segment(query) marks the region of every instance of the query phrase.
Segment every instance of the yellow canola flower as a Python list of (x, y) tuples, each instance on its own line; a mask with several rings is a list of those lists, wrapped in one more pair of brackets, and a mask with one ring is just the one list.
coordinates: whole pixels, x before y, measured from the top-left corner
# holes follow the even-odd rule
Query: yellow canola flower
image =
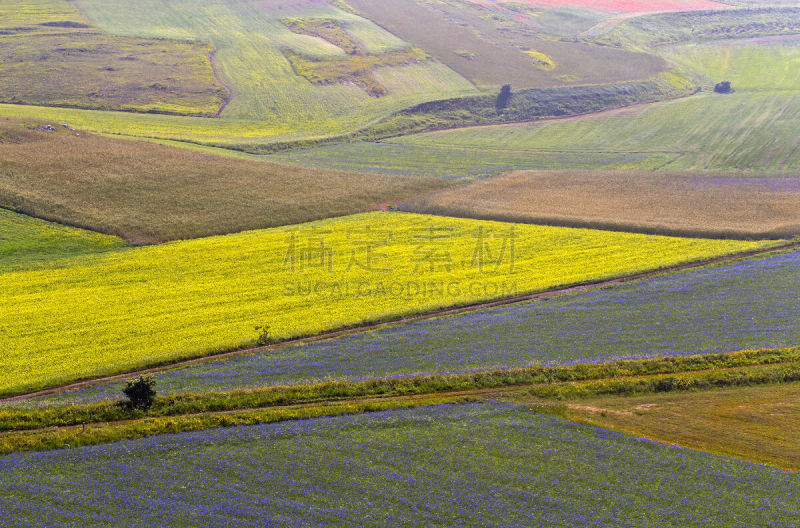
[(289, 338), (372, 321), (632, 273), (759, 247), (768, 243), (680, 238), (505, 223), (388, 212), (375, 212), (293, 226), (80, 256), (35, 269), (0, 273), (0, 322), (0, 393), (16, 392), (254, 344), (260, 333), (256, 327), (268, 326), (270, 338)]

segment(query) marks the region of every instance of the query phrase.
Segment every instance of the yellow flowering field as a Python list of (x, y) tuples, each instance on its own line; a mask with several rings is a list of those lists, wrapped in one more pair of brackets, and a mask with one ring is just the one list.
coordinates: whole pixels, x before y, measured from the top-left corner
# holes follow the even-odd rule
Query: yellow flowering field
[(0, 272), (0, 344), (0, 394), (10, 394), (254, 344), (266, 326), (268, 339), (281, 339), (471, 302), (536, 291), (762, 247), (771, 243), (694, 239), (515, 224), (387, 212), (375, 212), (286, 227), (145, 247), (129, 248), (57, 261), (34, 269)]

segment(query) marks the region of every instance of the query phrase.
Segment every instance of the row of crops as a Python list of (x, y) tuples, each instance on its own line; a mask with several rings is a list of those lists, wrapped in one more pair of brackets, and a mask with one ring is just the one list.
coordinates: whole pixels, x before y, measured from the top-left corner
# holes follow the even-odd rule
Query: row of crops
[(398, 526), (675, 526), (793, 526), (800, 522), (797, 498), (800, 482), (796, 475), (771, 468), (649, 442), (544, 416), (511, 405), (472, 404), (329, 418), (166, 436), (63, 452), (10, 455), (0, 459), (0, 484), (5, 492), (0, 500), (8, 526), (114, 525), (119, 526)]

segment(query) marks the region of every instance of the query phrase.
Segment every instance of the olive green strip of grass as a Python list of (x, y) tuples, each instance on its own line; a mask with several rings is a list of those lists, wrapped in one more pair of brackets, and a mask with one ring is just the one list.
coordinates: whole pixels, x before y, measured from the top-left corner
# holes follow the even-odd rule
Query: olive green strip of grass
[[(337, 410), (336, 403), (356, 405), (343, 412), (363, 412), (383, 409), (381, 402), (394, 408), (419, 405), (425, 398), (448, 399), (498, 397), (509, 390), (518, 393), (522, 387), (528, 395), (557, 401), (617, 394), (630, 395), (781, 383), (800, 381), (800, 348), (743, 351), (732, 353), (555, 367), (544, 367), (459, 375), (445, 375), (359, 382), (334, 382), (292, 387), (266, 387), (262, 389), (224, 393), (189, 394), (158, 398), (148, 411), (133, 411), (119, 404), (98, 404), (30, 410), (0, 410), (0, 453), (61, 447), (65, 443), (71, 446), (222, 426), (250, 424), (307, 417), (303, 412), (318, 416), (326, 415), (324, 403)], [(225, 421), (219, 413), (271, 408), (274, 412), (244, 412), (242, 421)], [(91, 435), (75, 439), (85, 432), (83, 424), (88, 424)], [(77, 428), (81, 430), (55, 431), (49, 428)]]
[[(0, 206), (40, 218), (120, 237), (135, 243), (155, 243), (180, 239), (189, 239), (300, 223), (368, 211), (447, 184), (435, 178), (368, 174), (294, 167), (256, 160), (239, 159), (147, 142), (98, 136), (64, 127), (59, 124), (0, 117)], [(39, 128), (48, 125), (55, 125), (52, 131)]]
[(334, 416), (466, 402), (469, 398), (434, 397), (417, 399), (399, 398), (378, 401), (311, 405), (302, 407), (261, 409), (234, 411), (212, 412), (193, 415), (169, 416), (98, 424), (73, 426), (69, 427), (0, 435), (0, 455), (23, 451), (42, 451), (69, 448), (108, 443), (151, 436), (227, 427), (254, 425), (327, 416)]

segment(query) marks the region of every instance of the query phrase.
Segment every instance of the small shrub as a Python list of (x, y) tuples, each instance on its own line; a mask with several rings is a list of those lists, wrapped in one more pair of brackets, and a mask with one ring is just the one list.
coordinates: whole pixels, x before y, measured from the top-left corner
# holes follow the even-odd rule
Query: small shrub
[(264, 346), (270, 344), (274, 342), (270, 334), (270, 325), (264, 325), (262, 326), (256, 326), (255, 329), (258, 333), (258, 336), (256, 342), (257, 346)]
[(654, 388), (655, 392), (669, 392), (677, 390), (678, 386), (678, 380), (674, 377), (663, 378), (656, 381)]
[(129, 380), (122, 391), (129, 400), (123, 404), (130, 410), (141, 410), (146, 411), (152, 406), (156, 393), (154, 387), (156, 383), (152, 377), (148, 376), (141, 376), (133, 380)]
[(727, 94), (734, 92), (729, 81), (723, 81), (716, 84), (714, 88), (714, 93)]

